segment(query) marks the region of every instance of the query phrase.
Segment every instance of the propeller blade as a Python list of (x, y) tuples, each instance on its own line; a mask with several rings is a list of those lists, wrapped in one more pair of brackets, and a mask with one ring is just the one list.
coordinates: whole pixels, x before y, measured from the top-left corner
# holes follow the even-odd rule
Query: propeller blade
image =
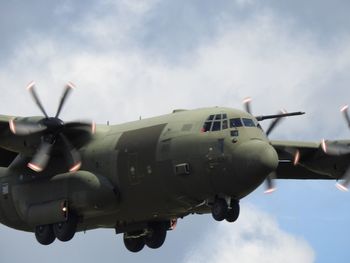
[(341, 183), (337, 182), (336, 185), (337, 188), (342, 191), (346, 191), (350, 190), (348, 188), (350, 181), (350, 166), (349, 166), (346, 171), (342, 178), (342, 182)]
[(39, 149), (32, 159), (27, 165), (29, 168), (36, 172), (40, 172), (44, 170), (45, 169), (50, 158), (50, 156), (51, 150), (53, 145), (47, 142), (43, 141), (40, 146)]
[[(266, 132), (266, 135), (269, 136), (270, 134), (274, 129), (280, 122), (282, 119), (282, 117), (277, 117), (279, 118), (274, 119), (269, 126)], [(280, 114), (284, 114), (284, 112), (282, 111), (280, 111)]]
[(81, 159), (79, 152), (75, 149), (68, 139), (64, 134), (60, 134), (60, 136), (65, 145), (65, 148), (64, 153), (68, 163), (70, 172), (74, 172), (79, 170), (82, 164)]
[(72, 90), (73, 90), (75, 86), (70, 82), (69, 81), (65, 87), (65, 89), (61, 98), (59, 104), (56, 115), (55, 114), (55, 118), (59, 118), (57, 117), (59, 116), (62, 109), (66, 101), (68, 96)]
[(300, 152), (298, 149), (295, 153), (293, 161), (293, 165), (295, 166), (299, 164), (300, 158)]
[(340, 111), (342, 112), (345, 118), (349, 128), (350, 128), (350, 119), (348, 111), (349, 106), (347, 105), (346, 105), (342, 107)]
[(245, 108), (245, 109), (248, 113), (252, 114), (251, 108), (251, 104), (252, 98), (250, 97), (248, 97), (243, 100), (243, 104)]
[(44, 115), (46, 118), (50, 118), (49, 117), (44, 108), (35, 90), (35, 82), (33, 81), (28, 84), (27, 89), (29, 91), (38, 107), (39, 107), (41, 111)]
[(17, 121), (17, 123), (15, 119), (11, 119), (9, 122), (9, 126), (12, 133), (16, 135), (23, 135), (21, 136), (29, 135), (42, 132), (43, 131), (47, 128), (45, 125), (38, 123), (33, 123)]
[(277, 190), (277, 189), (274, 184), (274, 178), (276, 178), (276, 176), (275, 172), (272, 172), (266, 179), (266, 183), (267, 189), (263, 192), (266, 194), (270, 194)]
[(321, 142), (321, 146), (324, 152), (329, 155), (339, 156), (343, 155), (350, 154), (350, 148), (347, 144), (343, 144), (339, 143), (336, 141), (326, 141), (324, 138)]

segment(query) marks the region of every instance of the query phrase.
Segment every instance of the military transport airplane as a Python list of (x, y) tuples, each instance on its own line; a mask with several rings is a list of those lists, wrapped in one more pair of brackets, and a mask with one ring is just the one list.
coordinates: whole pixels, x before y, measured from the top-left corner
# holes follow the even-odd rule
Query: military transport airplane
[[(33, 81), (27, 88), (44, 117), (24, 117), (0, 116), (0, 222), (12, 228), (35, 233), (37, 241), (44, 245), (49, 245), (57, 239), (64, 242), (72, 239), (76, 232), (99, 228), (112, 228), (118, 234), (123, 233), (126, 249), (136, 253), (146, 246), (153, 249), (161, 247), (165, 240), (167, 231), (175, 228), (178, 219), (191, 214), (202, 214), (211, 213), (215, 220), (233, 222), (239, 217), (239, 201), (252, 192), (266, 180), (266, 194), (275, 190), (274, 179), (345, 179), (336, 186), (345, 191), (350, 180), (348, 157), (350, 150), (350, 141), (295, 142), (291, 141), (271, 141), (267, 137), (283, 117), (304, 114), (299, 112), (253, 117), (250, 108), (250, 99), (245, 100), (245, 111), (230, 108), (216, 107), (191, 110), (174, 110), (172, 114), (116, 125), (97, 125), (86, 122), (63, 122), (59, 116), (68, 96), (74, 87), (72, 83), (67, 83), (54, 118), (49, 116), (38, 98)], [(274, 119), (265, 133), (258, 123), (267, 119)], [(346, 106), (343, 111), (349, 126), (350, 121)]]

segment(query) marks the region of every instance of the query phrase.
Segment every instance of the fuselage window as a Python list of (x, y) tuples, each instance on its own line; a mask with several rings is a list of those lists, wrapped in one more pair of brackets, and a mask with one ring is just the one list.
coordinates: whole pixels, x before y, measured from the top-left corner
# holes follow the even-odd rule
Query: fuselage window
[(242, 122), (240, 118), (233, 118), (235, 119), (230, 119), (230, 128), (242, 127), (243, 126)]
[(243, 120), (244, 126), (249, 127), (256, 127), (256, 126), (252, 119), (245, 118), (241, 119)]
[(212, 121), (214, 119), (214, 115), (210, 115), (207, 119), (207, 121)]

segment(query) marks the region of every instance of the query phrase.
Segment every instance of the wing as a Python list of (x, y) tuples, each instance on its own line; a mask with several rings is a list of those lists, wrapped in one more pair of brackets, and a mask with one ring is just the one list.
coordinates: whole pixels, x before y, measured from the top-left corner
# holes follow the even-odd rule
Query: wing
[(1, 115), (0, 116), (0, 133), (9, 132), (10, 132), (9, 124), (10, 120), (14, 118), (13, 116)]
[[(323, 151), (321, 143), (313, 142), (280, 141), (271, 141), (271, 143), (278, 153), (280, 162), (277, 171), (277, 178), (282, 179), (339, 179), (342, 177), (350, 163), (350, 155), (332, 156), (327, 154)], [(346, 145), (350, 143), (350, 141), (339, 141), (336, 143)]]
[[(8, 167), (16, 157), (19, 154), (0, 147), (0, 166), (3, 167)], [(10, 134), (9, 121), (13, 118), (12, 116), (0, 115), (0, 136)]]

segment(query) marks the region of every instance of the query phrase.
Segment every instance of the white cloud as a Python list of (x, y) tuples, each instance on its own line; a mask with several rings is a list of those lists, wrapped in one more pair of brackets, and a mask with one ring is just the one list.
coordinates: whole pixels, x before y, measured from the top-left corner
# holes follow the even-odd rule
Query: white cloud
[(279, 226), (274, 218), (267, 214), (250, 205), (245, 204), (242, 210), (239, 220), (235, 224), (221, 223), (212, 229), (207, 231), (204, 237), (197, 242), (185, 258), (184, 263), (198, 263), (202, 262), (219, 263), (235, 262), (246, 263), (254, 262), (267, 263), (278, 263), (282, 262), (289, 263), (309, 263), (314, 262), (315, 258), (314, 251), (307, 242), (303, 239), (283, 231)]
[[(97, 12), (88, 13), (73, 26), (76, 39), (71, 39), (70, 43), (78, 40), (79, 45), (68, 45), (63, 48), (60, 42), (41, 34), (34, 35), (29, 39), (24, 39), (8, 67), (0, 71), (0, 75), (4, 86), (21, 88), (32, 79), (38, 80), (42, 87), (42, 96), (50, 105), (55, 104), (60, 91), (57, 87), (49, 91), (45, 87), (56, 87), (71, 79), (80, 88), (66, 116), (69, 118), (90, 117), (98, 121), (109, 119), (113, 122), (119, 122), (136, 119), (139, 115), (150, 116), (169, 112), (174, 108), (191, 108), (220, 105), (240, 108), (241, 99), (250, 95), (255, 99), (253, 107), (256, 114), (274, 113), (282, 107), (291, 110), (307, 110), (310, 114), (306, 117), (287, 120), (280, 129), (276, 130), (275, 137), (290, 137), (295, 135), (319, 139), (330, 134), (334, 134), (334, 126), (339, 126), (339, 133), (346, 135), (346, 131), (337, 110), (350, 97), (349, 91), (345, 88), (350, 82), (347, 76), (350, 69), (350, 45), (347, 36), (340, 38), (339, 42), (328, 48), (322, 48), (308, 32), (295, 31), (293, 24), (271, 12), (264, 10), (247, 22), (222, 24), (220, 31), (211, 41), (201, 45), (179, 63), (174, 64), (164, 59), (163, 54), (150, 54), (135, 46), (133, 35), (143, 31), (145, 18), (158, 3), (154, 0), (144, 2), (136, 1), (104, 1), (101, 8), (109, 7), (109, 11), (102, 16)], [(323, 134), (315, 134), (315, 130), (309, 125), (312, 120), (318, 128), (322, 127)], [(26, 114), (33, 105), (25, 105), (21, 114)], [(343, 83), (334, 84), (334, 80), (343, 79)], [(79, 42), (81, 36), (87, 43)], [(4, 107), (8, 110), (10, 106), (5, 103)], [(318, 115), (327, 116), (320, 120)], [(287, 127), (289, 135), (284, 133)]]

